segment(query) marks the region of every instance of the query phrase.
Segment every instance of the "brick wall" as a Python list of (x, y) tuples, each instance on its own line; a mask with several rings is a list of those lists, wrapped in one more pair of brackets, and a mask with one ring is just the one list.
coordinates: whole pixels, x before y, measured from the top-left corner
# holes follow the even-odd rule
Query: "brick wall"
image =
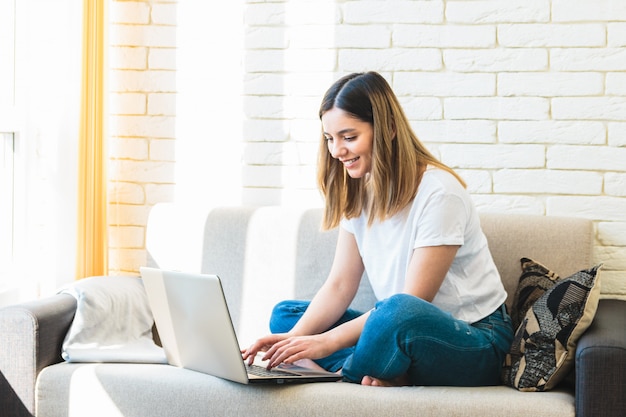
[[(243, 165), (231, 168), (240, 171), (243, 204), (320, 204), (315, 185), (315, 165), (319, 125), (316, 115), (322, 93), (339, 75), (354, 71), (377, 70), (388, 79), (399, 96), (417, 134), (443, 161), (457, 169), (465, 178), (480, 210), (591, 218), (595, 222), (597, 235), (596, 259), (605, 263), (603, 293), (626, 296), (626, 3), (608, 0), (531, 0), (329, 1), (249, 1), (244, 1), (243, 24)], [(112, 117), (112, 176), (111, 199), (112, 269), (134, 272), (145, 258), (143, 247), (145, 216), (153, 203), (174, 199), (174, 154), (176, 2), (113, 2)]]
[(145, 227), (149, 210), (155, 203), (174, 200), (175, 151), (176, 77), (176, 2), (149, 1), (145, 2), (111, 1), (109, 5), (110, 23), (110, 111), (109, 152), (110, 156), (109, 173), (110, 178), (109, 197), (110, 268), (112, 273), (135, 273), (146, 262), (145, 243)]

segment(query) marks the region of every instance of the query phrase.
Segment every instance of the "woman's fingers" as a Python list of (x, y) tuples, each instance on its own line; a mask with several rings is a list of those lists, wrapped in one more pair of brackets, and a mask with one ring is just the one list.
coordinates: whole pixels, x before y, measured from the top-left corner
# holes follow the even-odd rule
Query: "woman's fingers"
[(270, 367), (274, 367), (279, 365), (281, 363), (291, 363), (299, 359), (299, 357), (304, 351), (302, 347), (297, 344), (289, 343), (276, 350), (275, 354), (271, 357), (270, 362)]
[[(281, 342), (286, 336), (283, 334), (272, 334), (259, 339), (246, 349), (242, 349), (242, 355), (244, 360), (248, 359), (248, 364), (252, 364), (254, 361), (254, 359), (259, 352), (267, 352), (273, 349), (276, 343)], [(267, 353), (265, 356), (267, 357)]]
[(282, 358), (285, 346), (288, 346), (292, 339), (285, 339), (274, 344), (266, 350), (263, 360), (269, 360), (268, 369), (276, 366), (283, 361), (278, 358)]
[(284, 362), (287, 363), (293, 363), (301, 359), (317, 359), (326, 355), (319, 351), (320, 346), (320, 342), (316, 342), (315, 336), (305, 336), (303, 337), (293, 337), (282, 341), (272, 346), (267, 352), (265, 356), (269, 361), (269, 368), (274, 367)]
[(261, 352), (265, 352), (262, 358), (263, 361), (268, 361), (267, 368), (270, 369), (277, 366), (281, 363), (292, 363), (302, 359), (316, 359), (324, 356), (328, 354), (325, 350), (324, 342), (315, 336), (311, 336), (289, 337), (285, 334), (273, 334), (259, 339), (248, 348), (242, 351), (244, 360), (248, 359), (248, 364), (252, 364), (257, 353)]

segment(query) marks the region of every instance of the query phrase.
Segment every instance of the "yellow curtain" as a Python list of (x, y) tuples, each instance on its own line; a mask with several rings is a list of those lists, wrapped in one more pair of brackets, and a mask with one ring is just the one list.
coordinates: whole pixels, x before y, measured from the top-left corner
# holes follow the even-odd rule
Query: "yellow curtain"
[(83, 46), (80, 125), (79, 138), (78, 207), (76, 279), (97, 275), (106, 275), (108, 271), (107, 192), (106, 112), (106, 27), (107, 23), (106, 8), (106, 0), (83, 0)]

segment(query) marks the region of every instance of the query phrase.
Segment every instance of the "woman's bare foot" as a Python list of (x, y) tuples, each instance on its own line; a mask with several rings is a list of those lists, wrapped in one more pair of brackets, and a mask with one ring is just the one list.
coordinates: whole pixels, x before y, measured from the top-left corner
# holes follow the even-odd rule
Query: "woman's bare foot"
[(407, 386), (411, 385), (407, 374), (398, 377), (391, 380), (384, 380), (367, 376), (362, 377), (361, 385), (373, 386), (386, 387), (392, 387)]

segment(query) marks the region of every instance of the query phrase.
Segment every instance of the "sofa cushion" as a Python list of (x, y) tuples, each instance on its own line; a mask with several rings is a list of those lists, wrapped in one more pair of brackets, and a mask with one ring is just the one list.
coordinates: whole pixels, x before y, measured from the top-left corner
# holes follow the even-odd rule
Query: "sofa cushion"
[(45, 368), (40, 375), (37, 390), (38, 415), (51, 417), (72, 415), (81, 416), (101, 415), (108, 416), (159, 417), (181, 416), (190, 417), (209, 417), (252, 416), (265, 417), (288, 416), (361, 416), (430, 417), (450, 416), (467, 417), (526, 417), (531, 416), (574, 417), (574, 395), (570, 390), (559, 389), (544, 393), (523, 393), (505, 386), (479, 387), (369, 387), (345, 382), (275, 385), (245, 385), (217, 378), (201, 373), (166, 365), (146, 364), (83, 364), (61, 363)]
[(522, 258), (522, 274), (520, 279), (521, 289), (516, 294), (513, 310), (520, 310), (515, 313), (520, 319), (510, 351), (506, 358), (503, 373), (503, 383), (523, 391), (542, 391), (554, 388), (567, 374), (572, 369), (577, 341), (592, 322), (598, 304), (600, 292), (600, 265), (576, 273), (564, 279), (560, 278), (548, 268), (528, 258)]
[(78, 301), (75, 317), (62, 345), (62, 358), (70, 362), (165, 362), (165, 356), (162, 349), (155, 344), (152, 335), (153, 318), (141, 279), (134, 277), (90, 277), (68, 285), (59, 292), (72, 295)]
[(540, 297), (548, 290), (553, 287), (560, 278), (558, 274), (550, 270), (543, 265), (528, 258), (521, 258), (522, 273), (519, 279), (518, 286), (514, 295), (513, 302), (511, 309), (511, 316), (513, 328), (517, 329), (523, 320), (527, 312), (537, 300)]

